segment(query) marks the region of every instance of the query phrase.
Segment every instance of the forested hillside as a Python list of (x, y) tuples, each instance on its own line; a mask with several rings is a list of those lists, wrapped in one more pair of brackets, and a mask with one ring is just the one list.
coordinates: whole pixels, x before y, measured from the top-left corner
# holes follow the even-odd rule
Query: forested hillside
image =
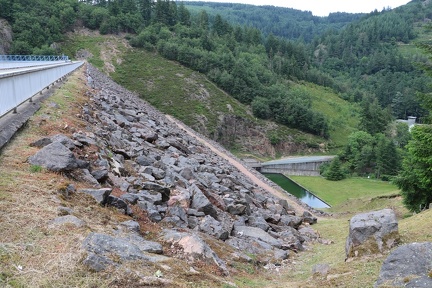
[(314, 38), (330, 30), (338, 30), (350, 23), (361, 18), (367, 14), (355, 14), (336, 12), (338, 13), (331, 13), (326, 17), (313, 16), (310, 11), (302, 11), (290, 8), (286, 8), (271, 6), (258, 6), (243, 4), (187, 1), (184, 4), (191, 13), (193, 18), (199, 17), (200, 13), (205, 10), (210, 19), (214, 19), (216, 15), (220, 15), (230, 23), (236, 25), (242, 25), (257, 28), (266, 36), (272, 34), (276, 36), (292, 40), (298, 40), (307, 42), (311, 42)]
[[(424, 54), (406, 50), (418, 37), (432, 17), (432, 5), (427, 1), (413, 1), (398, 9), (378, 11), (365, 15), (332, 14), (328, 17), (314, 17), (310, 13), (275, 7), (253, 7), (246, 5), (193, 3), (193, 13), (182, 3), (165, 0), (79, 1), (52, 1), (0, 0), (0, 17), (5, 18), (11, 24), (14, 34), (11, 53), (61, 53), (65, 32), (84, 27), (97, 30), (102, 34), (124, 34), (132, 46), (155, 53), (204, 74), (221, 89), (244, 104), (250, 106), (255, 117), (271, 121), (333, 141), (330, 137), (349, 123), (357, 123), (349, 119), (360, 116), (359, 125), (343, 131), (360, 130), (363, 134), (344, 135), (345, 140), (337, 143), (347, 143), (340, 156), (347, 173), (363, 175), (372, 173), (377, 176), (397, 173), (397, 170), (378, 168), (399, 165), (394, 163), (390, 165), (383, 151), (393, 151), (389, 145), (402, 150), (406, 142), (401, 128), (390, 125), (395, 118), (405, 118), (409, 115), (416, 116), (421, 122), (429, 114), (420, 104), (418, 95), (425, 95), (431, 91), (428, 76), (418, 68), (429, 64)], [(326, 110), (325, 98), (335, 94), (352, 104), (351, 116), (338, 117), (337, 111), (345, 110), (334, 101), (330, 101), (334, 110)], [(276, 36), (257, 22), (264, 22), (278, 30), (283, 24), (292, 27), (290, 39)], [(126, 85), (133, 85), (125, 72), (130, 70), (125, 68), (119, 82)], [(247, 20), (244, 26), (240, 20), (231, 20), (233, 11)], [(279, 135), (272, 134), (268, 136), (273, 144), (279, 143)], [(199, 5), (212, 8), (212, 13), (217, 10), (220, 14), (211, 14), (206, 9), (196, 10)], [(358, 152), (349, 148), (354, 142)], [(276, 17), (269, 20), (270, 14)]]

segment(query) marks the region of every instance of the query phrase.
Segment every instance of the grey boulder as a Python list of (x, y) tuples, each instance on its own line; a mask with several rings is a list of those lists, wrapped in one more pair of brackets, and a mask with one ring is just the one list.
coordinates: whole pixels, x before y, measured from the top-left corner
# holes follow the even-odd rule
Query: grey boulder
[(432, 271), (432, 242), (426, 242), (422, 243), (413, 243), (404, 245), (399, 247), (392, 252), (383, 263), (378, 279), (375, 284), (375, 287), (410, 287), (421, 288), (432, 287), (432, 279), (430, 274)]
[(386, 250), (393, 248), (397, 243), (399, 239), (398, 224), (395, 213), (390, 209), (385, 209), (356, 215), (350, 220), (349, 235), (346, 241), (346, 258), (359, 257), (366, 255), (372, 255), (384, 252)]
[(72, 152), (66, 147), (62, 144), (58, 142), (54, 142), (40, 149), (35, 155), (28, 158), (28, 162), (33, 165), (37, 165), (45, 168), (52, 171), (57, 172), (69, 171), (78, 168), (78, 164), (77, 160)]

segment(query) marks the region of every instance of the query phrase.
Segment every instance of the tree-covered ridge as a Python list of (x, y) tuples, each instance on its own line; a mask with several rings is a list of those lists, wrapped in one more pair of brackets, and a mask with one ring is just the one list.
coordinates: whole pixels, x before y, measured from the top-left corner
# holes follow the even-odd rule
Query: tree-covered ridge
[[(291, 88), (293, 82), (306, 81), (331, 88), (349, 101), (375, 104), (363, 110), (362, 124), (359, 128), (371, 133), (383, 132), (386, 123), (390, 121), (389, 115), (402, 118), (411, 115), (422, 117), (426, 114), (415, 96), (417, 92), (425, 93), (429, 92), (428, 79), (413, 65), (413, 60), (401, 55), (397, 46), (414, 38), (416, 34), (413, 28), (415, 22), (423, 21), (432, 14), (432, 5), (422, 1), (414, 1), (401, 8), (368, 14), (339, 30), (330, 30), (306, 44), (302, 41), (293, 41), (270, 34), (266, 35), (256, 28), (233, 24), (219, 14), (212, 16), (204, 10), (192, 15), (184, 4), (168, 0), (114, 0), (58, 1), (36, 0), (31, 3), (27, 0), (0, 0), (1, 7), (0, 16), (6, 18), (12, 25), (15, 36), (11, 52), (23, 54), (59, 52), (57, 43), (61, 41), (65, 32), (81, 26), (99, 30), (102, 34), (125, 32), (130, 33), (131, 45), (158, 52), (165, 57), (205, 74), (221, 88), (242, 102), (251, 105), (256, 117), (270, 119), (285, 125), (325, 137), (329, 135), (329, 123), (323, 114), (313, 109), (311, 98), (305, 90)], [(304, 21), (332, 21), (337, 24), (352, 19), (346, 15), (329, 15), (334, 17), (315, 17), (308, 13), (282, 9), (280, 13), (292, 12), (292, 18), (300, 21), (299, 15), (304, 15)], [(236, 9), (248, 14), (249, 5), (230, 4)], [(278, 15), (276, 7), (265, 6), (273, 15)], [(426, 61), (421, 58), (415, 58), (417, 62)]]
[(336, 79), (343, 97), (352, 101), (361, 101), (364, 97), (375, 96), (382, 108), (390, 108), (394, 117), (399, 118), (405, 118), (410, 115), (421, 117), (425, 116), (425, 110), (421, 106), (415, 96), (417, 92), (426, 92), (430, 90), (428, 86), (429, 79), (417, 67), (419, 63), (426, 61), (424, 57), (413, 55), (407, 57), (401, 54), (399, 47), (416, 38), (414, 26), (425, 21), (432, 15), (432, 4), (421, 1), (413, 1), (408, 4), (397, 9), (371, 13), (361, 20), (349, 24), (346, 28), (339, 31), (331, 31), (313, 41), (312, 46), (314, 61), (320, 70), (329, 74)]
[(157, 51), (166, 58), (177, 61), (186, 66), (206, 74), (214, 82), (220, 87), (243, 103), (252, 105), (255, 116), (265, 119), (271, 119), (282, 124), (328, 138), (328, 122), (322, 114), (312, 109), (310, 97), (305, 93), (290, 88), (288, 81), (306, 80), (323, 84), (333, 85), (331, 79), (311, 67), (306, 47), (302, 44), (298, 44), (271, 36), (264, 38), (261, 32), (257, 29), (244, 26), (233, 26), (219, 15), (210, 23), (207, 13), (204, 10), (196, 21), (190, 20), (181, 21), (177, 18), (177, 24), (157, 21), (142, 30), (139, 35), (131, 40), (131, 45)]
[(182, 3), (178, 5), (173, 1), (165, 0), (153, 1), (149, 0), (85, 1), (57, 1), (35, 0), (27, 13), (22, 12), (31, 5), (25, 0), (0, 0), (7, 9), (1, 10), (0, 16), (9, 20), (13, 28), (15, 35), (11, 53), (24, 54), (38, 53), (49, 54), (56, 53), (57, 43), (62, 41), (64, 33), (73, 29), (74, 25), (83, 25), (91, 29), (98, 29), (102, 34), (123, 32), (140, 33), (131, 40), (132, 45), (158, 51), (166, 58), (177, 61), (186, 66), (206, 74), (220, 87), (243, 103), (250, 104), (257, 99), (253, 106), (257, 116), (277, 121), (282, 124), (328, 138), (328, 122), (322, 114), (312, 109), (310, 97), (305, 93), (289, 90), (288, 80), (311, 80), (317, 83), (332, 85), (331, 79), (310, 67), (310, 60), (305, 46), (270, 36), (266, 40), (258, 29), (244, 26), (234, 26), (218, 15), (211, 22), (204, 10), (198, 19), (192, 19), (189, 12)]
[(347, 24), (359, 19), (366, 14), (335, 13), (331, 13), (326, 17), (315, 16), (309, 11), (302, 11), (290, 8), (286, 8), (270, 6), (258, 6), (243, 4), (203, 2), (188, 1), (184, 3), (190, 11), (193, 17), (198, 17), (203, 10), (209, 14), (210, 19), (214, 19), (216, 15), (220, 15), (230, 23), (234, 25), (242, 25), (257, 28), (265, 35), (270, 35), (270, 34), (292, 40), (302, 40), (309, 42), (326, 31), (331, 30), (339, 30)]
[(49, 48), (50, 45), (63, 39), (63, 34), (71, 29), (77, 18), (80, 4), (75, 0), (54, 0), (50, 1), (42, 0), (0, 0), (0, 18), (7, 19), (12, 26), (14, 35), (14, 39), (11, 52), (17, 54), (52, 54), (53, 50)]

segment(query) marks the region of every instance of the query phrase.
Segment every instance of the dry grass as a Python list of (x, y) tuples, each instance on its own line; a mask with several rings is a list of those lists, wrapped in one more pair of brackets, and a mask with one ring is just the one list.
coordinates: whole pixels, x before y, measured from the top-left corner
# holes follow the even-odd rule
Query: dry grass
[[(38, 148), (30, 147), (30, 143), (44, 137), (61, 133), (70, 136), (75, 132), (86, 129), (86, 123), (79, 118), (80, 111), (88, 100), (88, 89), (85, 82), (84, 67), (69, 77), (69, 80), (50, 97), (28, 123), (0, 153), (0, 287), (170, 287), (230, 287), (224, 284), (224, 278), (216, 275), (214, 267), (197, 261), (195, 268), (196, 272), (190, 272), (191, 265), (179, 259), (173, 258), (161, 264), (126, 263), (116, 270), (97, 273), (91, 273), (80, 263), (86, 255), (81, 246), (84, 239), (90, 232), (110, 234), (117, 228), (119, 222), (132, 219), (114, 209), (98, 206), (92, 197), (77, 192), (67, 197), (59, 192), (69, 184), (74, 184), (78, 189), (86, 187), (85, 184), (72, 181), (60, 173), (54, 173), (41, 169), (36, 169), (27, 163), (27, 158), (37, 152)], [(59, 215), (58, 206), (71, 208), (75, 216), (86, 222), (86, 226), (79, 228), (69, 225), (53, 228), (48, 227), (49, 222)], [(157, 239), (162, 227), (151, 222), (144, 212), (134, 209), (134, 217), (140, 224), (142, 234), (149, 240)], [(165, 276), (162, 280), (152, 275), (160, 269)], [(83, 153), (94, 155), (95, 147), (88, 147)], [(122, 192), (115, 188), (113, 194), (119, 197)]]
[[(145, 264), (129, 263), (120, 269), (103, 273), (91, 273), (80, 264), (85, 254), (81, 247), (82, 241), (90, 231), (111, 234), (120, 221), (131, 220), (128, 216), (119, 213), (114, 209), (97, 206), (91, 197), (83, 194), (74, 194), (66, 198), (57, 191), (71, 182), (78, 188), (84, 187), (84, 183), (75, 183), (63, 175), (42, 170), (32, 169), (26, 160), (38, 150), (28, 144), (45, 136), (60, 133), (71, 135), (74, 131), (85, 130), (86, 123), (77, 116), (87, 100), (84, 69), (70, 76), (67, 82), (50, 98), (46, 101), (42, 108), (29, 122), (25, 129), (14, 138), (0, 153), (0, 287), (146, 287), (150, 285), (157, 287), (233, 287), (232, 283), (224, 282), (224, 278), (218, 277), (216, 268), (197, 262), (193, 267), (197, 272), (190, 270), (191, 265), (179, 259), (174, 258), (162, 264)], [(334, 241), (331, 245), (314, 244), (307, 251), (291, 257), (288, 265), (271, 270), (266, 270), (250, 263), (232, 261), (228, 264), (232, 276), (226, 279), (236, 283), (237, 287), (371, 287), (376, 279), (381, 265), (387, 255), (379, 255), (373, 258), (345, 262), (345, 240), (348, 233), (348, 221), (352, 215), (346, 214), (335, 218), (321, 219), (314, 227), (324, 238)], [(427, 241), (432, 241), (431, 222), (432, 210), (402, 220), (406, 212), (397, 197), (390, 199), (369, 199), (355, 202), (353, 211), (378, 209), (390, 206), (394, 208), (401, 220), (399, 225), (403, 243)], [(59, 205), (73, 209), (73, 214), (88, 224), (83, 227), (64, 226), (56, 229), (47, 228), (49, 221), (57, 217)], [(145, 213), (134, 210), (136, 219), (140, 224), (142, 233), (148, 240), (157, 239), (161, 227), (149, 221)], [(330, 265), (329, 277), (312, 276), (312, 266), (318, 263), (326, 263)], [(207, 241), (213, 250), (224, 259), (229, 258), (232, 251), (216, 241)], [(156, 270), (161, 270), (165, 276), (161, 280), (152, 276)], [(120, 196), (121, 190), (115, 190), (113, 194)]]
[[(80, 258), (80, 246), (84, 236), (89, 228), (81, 228), (65, 227), (55, 230), (47, 229), (47, 223), (57, 216), (57, 209), (59, 205), (74, 206), (75, 201), (83, 201), (77, 197), (72, 201), (67, 203), (57, 195), (57, 188), (67, 181), (62, 175), (45, 171), (32, 172), (26, 159), (38, 150), (28, 144), (46, 135), (52, 135), (58, 133), (70, 134), (76, 129), (81, 129), (83, 124), (72, 117), (73, 113), (78, 113), (81, 99), (72, 99), (71, 94), (81, 95), (84, 88), (84, 82), (76, 74), (48, 100), (34, 118), (27, 125), (24, 130), (16, 136), (10, 144), (1, 151), (0, 162), (0, 229), (2, 233), (0, 245), (0, 287), (81, 287), (102, 284), (99, 279), (91, 275), (84, 277), (77, 277), (84, 274), (79, 262)], [(85, 221), (89, 213), (81, 213), (80, 209), (76, 209), (75, 213)], [(58, 108), (52, 108), (53, 103), (57, 103)], [(88, 207), (95, 206), (87, 200)], [(65, 110), (70, 110), (71, 114), (66, 115)]]
[[(1, 233), (0, 244), (0, 287), (143, 287), (145, 283), (167, 286), (172, 285), (170, 281), (147, 278), (160, 268), (156, 267), (141, 267), (142, 276), (125, 270), (111, 271), (104, 273), (91, 273), (80, 264), (85, 254), (80, 245), (90, 231), (111, 234), (119, 222), (132, 219), (114, 210), (97, 205), (92, 197), (78, 192), (68, 197), (57, 192), (69, 184), (73, 184), (78, 188), (84, 188), (85, 184), (72, 181), (61, 174), (32, 168), (27, 162), (27, 158), (37, 152), (38, 148), (29, 147), (30, 143), (43, 137), (62, 133), (69, 136), (77, 131), (85, 129), (86, 124), (78, 118), (83, 105), (87, 102), (85, 77), (82, 69), (70, 76), (68, 81), (49, 98), (21, 132), (0, 152), (0, 229)], [(48, 229), (48, 223), (58, 216), (58, 206), (68, 207), (73, 210), (73, 214), (88, 224), (79, 228), (69, 225)], [(126, 284), (132, 280), (136, 280), (134, 286)], [(173, 283), (174, 287), (182, 287)]]

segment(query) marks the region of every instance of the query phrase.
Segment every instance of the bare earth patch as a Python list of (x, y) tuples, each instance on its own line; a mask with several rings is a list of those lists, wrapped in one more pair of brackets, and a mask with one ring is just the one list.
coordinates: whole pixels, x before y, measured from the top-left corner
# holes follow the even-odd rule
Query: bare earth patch
[(100, 55), (101, 59), (104, 63), (104, 67), (103, 69), (105, 73), (110, 74), (115, 72), (115, 65), (119, 65), (124, 61), (121, 57), (122, 53), (120, 49), (127, 49), (131, 48), (131, 47), (127, 40), (120, 36), (110, 36), (109, 39), (104, 42), (101, 46)]

